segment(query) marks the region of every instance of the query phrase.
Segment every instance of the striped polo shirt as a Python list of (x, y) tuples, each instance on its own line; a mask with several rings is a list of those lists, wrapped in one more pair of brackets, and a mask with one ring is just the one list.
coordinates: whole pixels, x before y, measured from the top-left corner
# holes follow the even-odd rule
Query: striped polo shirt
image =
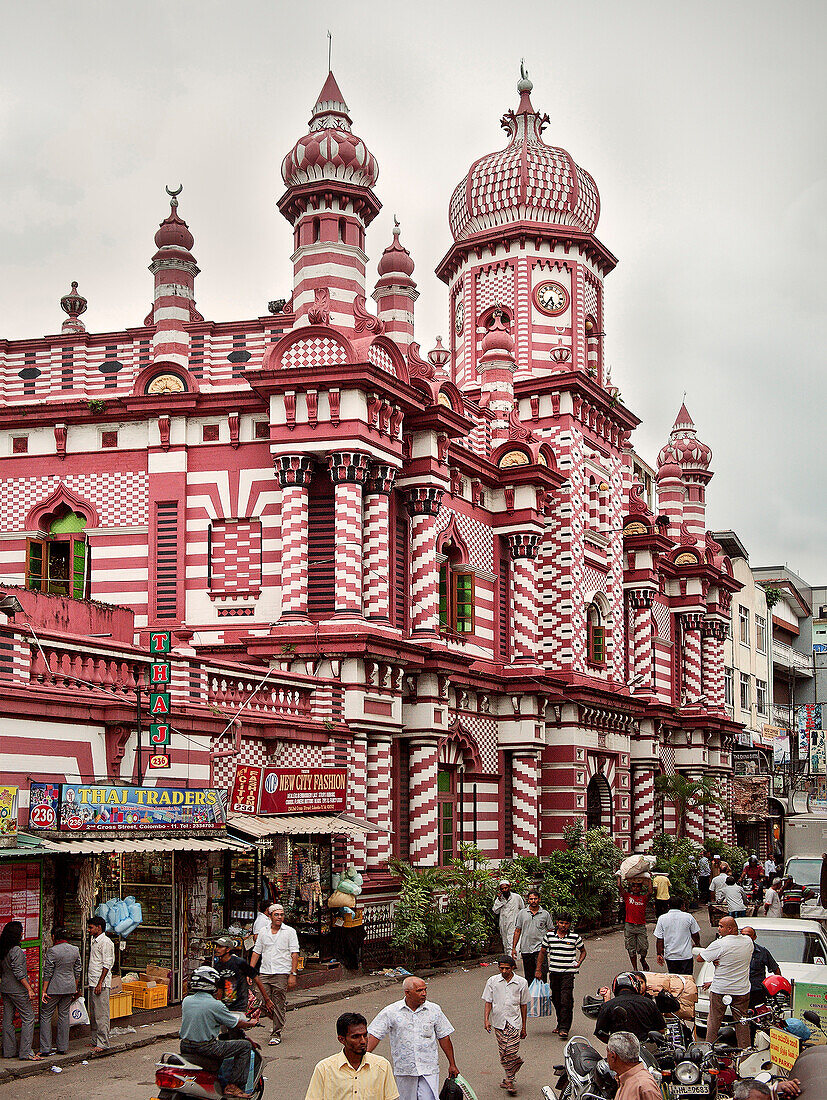
[(557, 973), (577, 973), (576, 963), (579, 953), (585, 946), (584, 942), (578, 933), (571, 931), (564, 937), (558, 936), (556, 928), (548, 931), (544, 937), (542, 945), (547, 953), (547, 962), (549, 971)]

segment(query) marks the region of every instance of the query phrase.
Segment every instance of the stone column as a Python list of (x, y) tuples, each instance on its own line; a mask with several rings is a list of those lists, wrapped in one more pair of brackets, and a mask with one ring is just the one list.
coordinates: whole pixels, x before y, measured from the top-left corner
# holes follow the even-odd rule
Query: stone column
[(707, 703), (710, 708), (723, 709), (725, 701), (724, 680), (724, 652), (723, 645), (726, 632), (726, 622), (714, 619), (704, 619), (702, 625), (702, 676), (703, 690), (707, 697)]
[(308, 488), (312, 474), (312, 457), (303, 455), (280, 455), (274, 459), (275, 472), (282, 490), (281, 534), (282, 548), (281, 570), (282, 618), (307, 617), (308, 575)]
[[(350, 751), (348, 768), (349, 808), (353, 816), (365, 820), (367, 816), (367, 741), (363, 735), (354, 737)], [(366, 868), (366, 841), (363, 833), (357, 838), (351, 838), (348, 843), (348, 859), (361, 871)]]
[[(390, 736), (370, 735), (367, 745), (367, 820), (390, 830), (392, 821), (392, 791), (391, 740)], [(390, 833), (384, 832), (368, 834), (367, 849), (367, 866), (369, 870), (385, 870), (391, 853)]]
[(513, 856), (538, 856), (538, 763), (536, 753), (515, 752), (512, 756), (512, 810)]
[(348, 451), (331, 453), (328, 458), (331, 476), (334, 486), (334, 518), (335, 540), (334, 554), (335, 608), (337, 614), (362, 616), (362, 486), (366, 480), (369, 467), (369, 455)]
[(702, 692), (701, 638), (700, 633), (702, 618), (702, 613), (685, 613), (681, 617), (682, 626), (683, 690), (684, 699), (690, 700), (699, 698)]
[(539, 620), (537, 575), (536, 560), (540, 543), (540, 535), (533, 533), (516, 533), (508, 536), (512, 562), (512, 650), (513, 660), (536, 663), (539, 658)]
[(635, 692), (650, 692), (652, 688), (653, 658), (651, 618), (652, 589), (629, 589), (628, 594), (630, 613), (629, 619), (632, 632), (631, 659), (631, 675), (636, 681)]
[(630, 794), (633, 850), (637, 852), (644, 852), (649, 850), (656, 834), (655, 810), (656, 812), (655, 767), (652, 762), (637, 763), (633, 762), (631, 766), (631, 790)]
[(436, 739), (417, 739), (411, 739), (409, 771), (409, 848), (411, 865), (419, 867), (438, 865), (438, 795), (437, 790), (438, 748)]
[(397, 471), (394, 467), (383, 464), (372, 464), (365, 487), (364, 538), (364, 604), (366, 618), (388, 623), (390, 615), (390, 601), (391, 537), (389, 519), (389, 498)]
[(444, 492), (443, 488), (434, 486), (420, 486), (406, 489), (406, 505), (412, 518), (410, 545), (411, 562), (410, 577), (410, 611), (411, 633), (415, 635), (437, 635), (439, 631), (439, 571), (437, 566), (435, 546), (435, 525)]

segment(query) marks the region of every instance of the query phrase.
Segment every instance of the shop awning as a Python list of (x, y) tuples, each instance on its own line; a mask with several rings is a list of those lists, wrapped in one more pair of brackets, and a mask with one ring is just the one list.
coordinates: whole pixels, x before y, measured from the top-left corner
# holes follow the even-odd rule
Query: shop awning
[(240, 839), (232, 837), (167, 837), (108, 839), (97, 837), (93, 839), (47, 840), (42, 841), (41, 852), (45, 854), (84, 855), (96, 855), (114, 853), (148, 853), (172, 851), (212, 852), (227, 851), (243, 852), (249, 850), (249, 845)]
[(289, 815), (263, 816), (236, 814), (229, 817), (227, 821), (228, 827), (247, 836), (259, 840), (270, 836), (311, 834), (316, 835), (345, 835), (358, 839), (369, 833), (375, 832), (390, 833), (391, 830), (346, 814), (330, 815)]
[(13, 846), (0, 848), (0, 859), (7, 858), (19, 858), (29, 856), (44, 854), (45, 850), (39, 838), (32, 837), (27, 834), (19, 833), (16, 838), (16, 844)]

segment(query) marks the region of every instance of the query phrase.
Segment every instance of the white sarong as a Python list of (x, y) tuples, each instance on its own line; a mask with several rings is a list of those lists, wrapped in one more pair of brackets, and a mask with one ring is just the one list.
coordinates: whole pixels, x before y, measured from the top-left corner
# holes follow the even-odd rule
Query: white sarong
[(395, 1075), (396, 1084), (399, 1091), (400, 1100), (438, 1100), (439, 1094), (439, 1074), (434, 1074), (425, 1076)]

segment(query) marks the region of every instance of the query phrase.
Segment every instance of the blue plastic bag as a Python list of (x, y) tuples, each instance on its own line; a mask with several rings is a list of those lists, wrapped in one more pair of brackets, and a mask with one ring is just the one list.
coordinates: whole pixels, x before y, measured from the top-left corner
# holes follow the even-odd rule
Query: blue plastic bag
[(547, 1017), (552, 1015), (552, 1004), (549, 984), (535, 978), (529, 987), (528, 992), (529, 998), (527, 1012), (527, 1016), (533, 1018)]

